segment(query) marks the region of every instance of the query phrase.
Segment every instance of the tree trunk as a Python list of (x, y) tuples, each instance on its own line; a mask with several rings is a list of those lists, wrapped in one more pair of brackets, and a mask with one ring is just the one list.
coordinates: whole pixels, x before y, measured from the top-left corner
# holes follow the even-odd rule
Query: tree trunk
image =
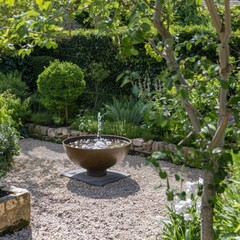
[(203, 174), (204, 183), (203, 184), (203, 191), (201, 209), (201, 240), (213, 240), (214, 235), (213, 224), (213, 205), (210, 201), (212, 196), (215, 196), (215, 192), (214, 189), (209, 187), (209, 186), (213, 186), (213, 173), (212, 169), (208, 170), (209, 169), (204, 169)]
[[(220, 40), (220, 50), (219, 54), (220, 70), (220, 75), (223, 80), (227, 81), (230, 71), (231, 71), (229, 61), (229, 46), (228, 42), (231, 31), (230, 3), (229, 0), (224, 0), (224, 11), (225, 23), (223, 24), (219, 16), (214, 3), (214, 0), (205, 0), (207, 6), (214, 26), (219, 36)], [(214, 240), (213, 221), (213, 216), (214, 206), (210, 202), (213, 197), (215, 197), (216, 193), (214, 189), (210, 189), (209, 186), (214, 186), (214, 174), (217, 174), (218, 170), (218, 164), (214, 164), (213, 169), (209, 170), (205, 168), (203, 175), (204, 184), (203, 189), (202, 203), (201, 216), (201, 240)], [(227, 89), (221, 88), (219, 96), (219, 109), (218, 124), (218, 128), (209, 146), (210, 153), (215, 147), (224, 147), (225, 129), (226, 129), (230, 112), (227, 108)]]
[(65, 123), (68, 124), (69, 120), (68, 111), (68, 107), (66, 104), (65, 111)]

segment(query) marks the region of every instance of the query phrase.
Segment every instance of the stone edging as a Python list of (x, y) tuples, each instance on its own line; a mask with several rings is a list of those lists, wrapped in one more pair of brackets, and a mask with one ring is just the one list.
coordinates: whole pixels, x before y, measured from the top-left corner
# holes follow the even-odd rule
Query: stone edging
[[(68, 127), (64, 127), (54, 128), (38, 125), (33, 124), (29, 124), (28, 126), (29, 136), (39, 138), (48, 141), (53, 141), (60, 142), (65, 139), (69, 137), (75, 137), (79, 136), (90, 135), (90, 134), (86, 132), (82, 132), (74, 130), (69, 129)], [(173, 144), (162, 141), (156, 141), (152, 140), (144, 141), (144, 139), (140, 138), (134, 138), (136, 139), (132, 139), (132, 144), (130, 148), (130, 150), (138, 153), (141, 153), (149, 155), (153, 153), (153, 152), (167, 150), (173, 153), (177, 152), (177, 146)], [(182, 147), (182, 153), (187, 156), (186, 157), (191, 155), (193, 148), (189, 147)]]

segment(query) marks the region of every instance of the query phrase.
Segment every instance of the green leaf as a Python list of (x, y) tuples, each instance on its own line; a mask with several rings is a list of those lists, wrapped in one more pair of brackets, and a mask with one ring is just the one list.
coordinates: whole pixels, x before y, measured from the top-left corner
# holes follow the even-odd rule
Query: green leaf
[(136, 56), (140, 53), (139, 52), (137, 49), (133, 48), (131, 48), (130, 51), (132, 55)]
[(20, 38), (24, 37), (28, 32), (27, 28), (24, 24), (23, 26), (19, 27), (17, 31), (18, 34)]
[(166, 196), (167, 194), (167, 199), (168, 201), (172, 201), (174, 196), (173, 191), (169, 189), (168, 191), (167, 189)]
[(164, 119), (166, 120), (161, 121), (160, 126), (163, 128), (167, 125), (168, 121), (169, 120)]
[(226, 90), (227, 90), (229, 85), (228, 81), (227, 81), (223, 79), (218, 79), (218, 80), (220, 83), (222, 88)]
[(42, 6), (44, 0), (36, 0), (36, 2), (38, 6)]
[(143, 23), (142, 22), (141, 27), (143, 30), (143, 31), (147, 31), (151, 30), (151, 26), (147, 23)]
[(132, 88), (132, 92), (134, 96), (137, 96), (139, 92), (139, 87), (136, 85), (135, 84)]
[(152, 158), (151, 162), (153, 165), (154, 166), (157, 168), (159, 167), (159, 162), (157, 160), (153, 159)]
[(116, 0), (113, 4), (114, 9), (115, 8), (119, 8), (119, 4)]
[(159, 174), (160, 178), (165, 179), (167, 178), (167, 173), (162, 171), (159, 171)]
[(138, 30), (132, 33), (134, 34), (131, 35), (134, 41), (134, 43), (140, 43), (144, 42), (145, 38), (144, 40), (144, 35), (142, 31)]
[(240, 96), (236, 96), (232, 97), (229, 101), (229, 104), (238, 104), (240, 101)]
[(35, 17), (41, 15), (39, 13), (33, 10), (31, 10), (27, 12), (27, 16), (31, 17), (29, 16), (31, 16)]
[(125, 72), (123, 72), (117, 76), (116, 80), (117, 82), (121, 79), (122, 79), (125, 74)]
[(158, 159), (165, 159), (167, 155), (165, 154), (167, 153), (158, 152), (154, 152), (152, 155), (153, 158)]
[(123, 36), (122, 41), (123, 46), (131, 46), (131, 39), (128, 37), (124, 37)]
[(189, 50), (192, 48), (192, 44), (189, 42), (187, 42), (186, 45), (186, 49)]
[(185, 99), (188, 99), (189, 95), (188, 94), (188, 90), (185, 88), (181, 88), (180, 91), (181, 96)]
[(14, 6), (15, 0), (5, 0), (5, 3), (10, 6)]
[(176, 181), (180, 181), (180, 176), (176, 174), (174, 175), (176, 180)]
[(121, 84), (121, 88), (122, 87), (131, 82), (128, 76), (126, 76), (123, 80)]

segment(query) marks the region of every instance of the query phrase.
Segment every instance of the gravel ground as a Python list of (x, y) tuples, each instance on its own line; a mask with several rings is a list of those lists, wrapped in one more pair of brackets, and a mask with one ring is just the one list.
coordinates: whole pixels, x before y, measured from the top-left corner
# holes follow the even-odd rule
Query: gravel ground
[[(91, 186), (79, 181), (60, 176), (62, 172), (78, 168), (69, 161), (63, 149), (62, 145), (28, 138), (21, 140), (21, 154), (15, 158), (15, 164), (13, 168), (1, 182), (8, 185), (12, 185), (30, 190), (31, 196), (31, 224), (29, 227), (10, 235), (0, 237), (0, 240), (69, 240), (111, 240), (148, 240), (155, 239), (162, 226), (160, 222), (154, 218), (159, 215), (165, 216), (166, 212), (165, 181), (161, 180), (154, 168), (145, 165), (145, 157), (133, 156), (128, 155), (123, 162), (115, 165), (112, 169), (131, 174), (131, 176), (114, 183), (108, 184), (103, 187)], [(162, 166), (170, 175), (170, 183), (176, 187), (180, 185), (174, 179), (174, 173), (180, 173), (181, 167), (162, 161)], [(197, 180), (200, 175), (200, 171), (193, 169), (185, 168), (185, 180)]]

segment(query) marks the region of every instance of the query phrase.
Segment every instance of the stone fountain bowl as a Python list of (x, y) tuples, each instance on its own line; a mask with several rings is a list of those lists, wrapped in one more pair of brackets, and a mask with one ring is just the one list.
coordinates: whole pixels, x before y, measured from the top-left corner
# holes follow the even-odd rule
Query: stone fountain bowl
[(86, 140), (92, 140), (97, 138), (97, 136), (87, 135), (89, 136), (82, 136), (74, 137), (66, 139), (62, 142), (66, 153), (70, 160), (77, 165), (78, 165), (87, 170), (87, 175), (90, 176), (97, 177), (106, 176), (107, 172), (107, 169), (113, 166), (117, 163), (122, 161), (126, 156), (129, 150), (131, 144), (131, 140), (127, 138), (119, 136), (109, 135), (103, 135), (100, 137), (109, 141), (117, 141), (115, 140), (125, 141), (123, 146), (116, 146), (111, 148), (97, 149), (92, 149), (78, 148), (71, 146), (71, 143), (81, 140), (85, 141)]

